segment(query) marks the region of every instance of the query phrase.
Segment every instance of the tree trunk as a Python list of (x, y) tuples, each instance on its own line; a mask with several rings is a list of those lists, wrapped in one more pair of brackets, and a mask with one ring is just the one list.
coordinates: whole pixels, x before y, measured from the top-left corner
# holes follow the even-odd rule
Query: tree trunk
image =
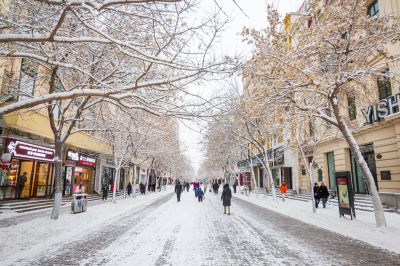
[(372, 198), (374, 209), (375, 218), (377, 227), (383, 226), (386, 227), (386, 222), (384, 213), (381, 201), (375, 183), (373, 176), (360, 150), (357, 142), (346, 123), (341, 116), (337, 117), (338, 123), (338, 127), (345, 139), (348, 144), (353, 156), (354, 156), (366, 182), (369, 191)]
[(62, 155), (63, 147), (64, 143), (60, 142), (56, 137), (55, 142), (55, 149), (54, 168), (55, 168), (54, 172), (55, 192), (54, 203), (51, 215), (51, 219), (58, 219), (59, 214), (59, 210), (61, 206), (62, 200), (62, 192), (63, 188), (62, 175)]
[(126, 171), (124, 169), (124, 184), (123, 188), (124, 194), (124, 199), (126, 199), (126, 195), (127, 191), (126, 190), (127, 186), (126, 181), (127, 177), (126, 179), (126, 173), (125, 175)]
[(112, 202), (115, 203), (116, 201), (116, 196), (117, 178), (119, 177), (120, 173), (120, 167), (117, 167), (116, 170), (116, 174), (114, 178), (113, 194), (112, 198)]
[(136, 174), (137, 176), (136, 169), (136, 165), (133, 165), (133, 169), (131, 171), (133, 175), (132, 184), (133, 188), (132, 193), (133, 191), (133, 196), (135, 199), (136, 195)]
[(145, 187), (146, 185), (145, 190), (147, 194), (149, 191), (150, 184), (149, 183), (149, 169), (147, 169), (146, 174), (146, 178)]
[(308, 167), (308, 171), (310, 176), (311, 192), (311, 198), (313, 213), (316, 213), (316, 207), (314, 195), (315, 191), (314, 190), (314, 182), (315, 180), (313, 170), (313, 162), (311, 162)]
[[(256, 181), (254, 172), (253, 168), (252, 159), (250, 159), (250, 165), (251, 175), (254, 183), (254, 187), (258, 186), (257, 185), (257, 182)], [(258, 196), (258, 192), (256, 195)]]
[(273, 178), (271, 169), (270, 168), (268, 160), (268, 156), (267, 152), (264, 152), (265, 159), (263, 165), (264, 163), (264, 168), (267, 172), (267, 175), (270, 182), (271, 187), (271, 191), (273, 199), (276, 201), (277, 201), (276, 191)]

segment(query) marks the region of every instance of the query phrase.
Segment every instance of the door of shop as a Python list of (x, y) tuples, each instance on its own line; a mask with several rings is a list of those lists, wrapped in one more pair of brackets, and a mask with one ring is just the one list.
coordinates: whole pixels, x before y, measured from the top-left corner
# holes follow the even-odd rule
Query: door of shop
[(293, 188), (292, 181), (292, 171), (291, 167), (282, 167), (281, 171), (282, 175), (282, 181), (285, 182), (286, 185), (288, 189), (292, 189)]
[[(355, 192), (355, 193), (364, 194), (369, 194), (368, 189), (366, 183), (366, 182), (358, 165), (353, 155), (351, 155), (352, 171), (352, 176), (353, 188)], [(378, 189), (377, 176), (376, 171), (376, 167), (375, 156), (373, 146), (372, 144), (368, 145), (367, 145), (360, 147), (360, 149), (367, 164), (373, 176), (377, 189)]]
[(330, 189), (335, 190), (337, 189), (335, 174), (336, 173), (335, 166), (334, 152), (328, 152), (327, 155), (328, 169), (329, 183)]
[(16, 194), (17, 192), (16, 198), (29, 198), (34, 196), (33, 182), (34, 180), (34, 162), (32, 161), (19, 161), (19, 167)]
[(264, 186), (263, 182), (264, 184), (264, 174), (265, 172), (263, 168), (259, 168), (259, 187), (263, 187)]
[(45, 197), (46, 195), (50, 195), (53, 175), (52, 170), (53, 166), (47, 163), (37, 162), (36, 165), (36, 171), (34, 176), (32, 192), (32, 196), (35, 197)]
[(52, 170), (53, 168), (51, 164), (42, 162), (26, 161), (20, 161), (19, 173), (17, 187), (17, 193), (16, 198), (44, 197), (49, 196), (51, 191), (52, 179)]

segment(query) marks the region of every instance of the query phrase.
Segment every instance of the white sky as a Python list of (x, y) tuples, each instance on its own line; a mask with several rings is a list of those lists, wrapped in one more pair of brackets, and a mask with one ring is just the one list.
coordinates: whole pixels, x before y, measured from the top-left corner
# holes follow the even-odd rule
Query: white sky
[[(222, 53), (230, 55), (238, 54), (247, 55), (251, 53), (250, 47), (242, 43), (240, 33), (244, 27), (259, 29), (265, 27), (266, 19), (266, 9), (267, 3), (277, 7), (281, 15), (298, 10), (303, 0), (236, 0), (236, 3), (244, 10), (245, 16), (235, 4), (233, 0), (201, 0), (200, 9), (205, 12), (210, 9), (215, 10), (216, 6), (215, 1), (221, 6), (225, 13), (231, 16), (231, 23), (227, 25), (226, 29), (217, 43), (216, 49), (220, 49)], [(186, 122), (180, 124), (180, 139), (182, 144), (196, 171), (196, 173), (203, 159), (203, 155), (200, 143), (202, 136), (199, 132), (202, 128), (195, 122)], [(222, 84), (211, 83), (201, 87), (202, 94), (207, 95), (213, 94), (217, 86), (224, 86)]]

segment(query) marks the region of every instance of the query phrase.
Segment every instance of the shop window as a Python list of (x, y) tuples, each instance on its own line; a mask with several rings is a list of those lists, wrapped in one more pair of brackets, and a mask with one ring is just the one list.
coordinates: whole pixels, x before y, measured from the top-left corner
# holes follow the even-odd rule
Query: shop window
[(356, 118), (356, 106), (355, 97), (354, 93), (349, 93), (348, 95), (347, 93), (348, 110), (350, 120), (355, 120)]
[(392, 95), (391, 84), (389, 76), (388, 78), (389, 70), (390, 69), (386, 69), (378, 79), (377, 81), (379, 97), (379, 100), (386, 98)]
[(368, 7), (367, 10), (369, 16), (371, 17), (375, 17), (379, 16), (379, 4), (378, 0), (373, 1)]

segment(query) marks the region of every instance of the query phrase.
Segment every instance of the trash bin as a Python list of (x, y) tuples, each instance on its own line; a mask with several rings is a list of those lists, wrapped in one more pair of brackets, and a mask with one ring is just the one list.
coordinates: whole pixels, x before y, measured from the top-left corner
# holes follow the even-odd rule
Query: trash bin
[(73, 198), (71, 204), (71, 212), (73, 213), (77, 213), (86, 211), (87, 207), (87, 194), (73, 194)]
[(82, 212), (86, 212), (87, 208), (87, 194), (83, 194), (82, 197), (83, 197), (82, 200)]

